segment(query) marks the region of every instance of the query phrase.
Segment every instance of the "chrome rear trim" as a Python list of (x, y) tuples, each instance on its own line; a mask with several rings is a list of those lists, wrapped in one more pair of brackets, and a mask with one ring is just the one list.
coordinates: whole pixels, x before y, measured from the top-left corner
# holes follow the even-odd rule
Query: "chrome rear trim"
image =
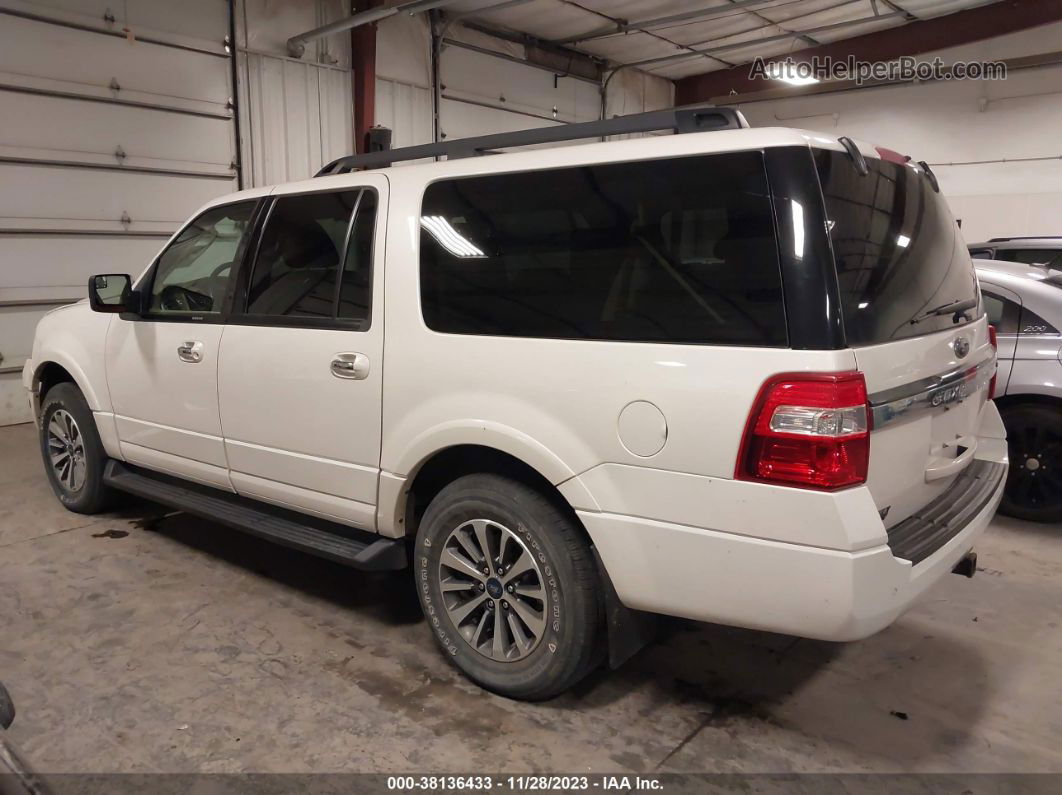
[(869, 398), (873, 431), (877, 430), (903, 418), (961, 403), (978, 392), (989, 383), (996, 371), (996, 360), (993, 355), (978, 364), (922, 379), (896, 388), (872, 394)]

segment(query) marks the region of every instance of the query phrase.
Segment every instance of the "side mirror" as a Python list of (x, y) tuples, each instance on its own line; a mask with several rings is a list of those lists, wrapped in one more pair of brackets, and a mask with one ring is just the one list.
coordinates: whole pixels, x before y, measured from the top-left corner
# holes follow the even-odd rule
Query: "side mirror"
[(139, 312), (140, 308), (139, 294), (131, 289), (131, 277), (127, 274), (106, 274), (93, 276), (89, 279), (88, 286), (90, 305), (93, 311), (106, 313)]

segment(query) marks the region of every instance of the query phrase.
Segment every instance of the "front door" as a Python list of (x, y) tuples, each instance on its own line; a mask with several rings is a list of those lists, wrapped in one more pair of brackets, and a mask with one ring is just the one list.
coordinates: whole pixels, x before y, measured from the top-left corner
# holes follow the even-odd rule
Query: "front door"
[(230, 488), (223, 445), (217, 395), (218, 352), (223, 329), (224, 305), (234, 265), (242, 257), (256, 201), (245, 201), (209, 209), (194, 219), (173, 239), (136, 287), (148, 294), (148, 310), (140, 317), (116, 317), (109, 327), (106, 351), (106, 369), (122, 454), (128, 462), (224, 488)]
[(221, 344), (218, 391), (225, 446), (232, 485), (238, 493), (367, 529), (374, 529), (381, 437), (383, 307), (373, 283), (382, 286), (383, 232), (388, 183), (382, 175), (364, 175), (359, 186), (274, 196), (253, 260), (241, 275), (236, 302)]

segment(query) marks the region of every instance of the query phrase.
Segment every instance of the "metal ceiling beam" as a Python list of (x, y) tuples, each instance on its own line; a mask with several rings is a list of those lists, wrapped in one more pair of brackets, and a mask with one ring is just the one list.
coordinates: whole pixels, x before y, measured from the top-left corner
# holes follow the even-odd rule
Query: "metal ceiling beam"
[[(704, 55), (711, 56), (730, 51), (744, 49), (757, 45), (768, 44), (822, 33), (860, 24), (904, 16), (904, 12), (897, 11), (886, 14), (861, 18), (803, 30), (793, 31), (770, 37), (749, 40), (703, 49), (696, 49), (699, 45), (689, 45), (695, 48), (690, 52), (681, 53), (626, 63), (625, 66), (636, 67), (674, 62)], [(729, 73), (741, 67), (734, 67), (725, 71)], [(800, 50), (801, 55), (812, 50)]]
[(295, 36), (290, 37), (287, 41), (287, 49), (292, 58), (301, 58), (308, 42), (333, 34), (349, 30), (402, 13), (413, 15), (437, 8), (453, 5), (460, 0), (412, 0), (405, 2), (399, 2), (391, 5), (372, 8)]
[[(725, 101), (743, 106), (761, 102), (807, 96), (817, 96), (859, 90), (890, 87), (907, 84), (914, 81), (896, 80), (870, 80), (857, 84), (855, 80), (831, 81), (795, 86), (778, 83), (773, 87), (753, 94), (734, 96), (720, 96), (715, 99), (719, 102)], [(1035, 55), (1001, 59), (1007, 68), (1008, 75), (1024, 70), (1057, 66), (1062, 65), (1062, 51), (1055, 51)]]
[[(815, 57), (837, 59), (851, 57), (866, 61), (889, 61), (907, 55), (918, 55), (978, 41), (1062, 20), (1062, 0), (1004, 0), (995, 3), (927, 20), (923, 20), (790, 53), (794, 60), (806, 62)], [(676, 105), (703, 103), (713, 97), (753, 94), (778, 88), (777, 82), (750, 78), (747, 63), (727, 69), (683, 78), (676, 81)]]
[(588, 41), (618, 34), (645, 31), (675, 23), (701, 21), (751, 7), (766, 5), (777, 0), (735, 0), (726, 5), (691, 11), (635, 22), (622, 22), (602, 27), (580, 34), (552, 41), (558, 44), (567, 44)]

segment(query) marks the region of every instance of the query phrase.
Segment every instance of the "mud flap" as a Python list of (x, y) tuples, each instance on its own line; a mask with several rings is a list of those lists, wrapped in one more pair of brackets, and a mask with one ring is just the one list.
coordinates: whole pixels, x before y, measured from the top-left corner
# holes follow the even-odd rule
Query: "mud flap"
[(596, 547), (592, 546), (594, 557), (604, 589), (609, 655), (609, 668), (614, 669), (619, 667), (655, 638), (659, 622), (656, 614), (631, 609), (624, 606), (620, 600)]

